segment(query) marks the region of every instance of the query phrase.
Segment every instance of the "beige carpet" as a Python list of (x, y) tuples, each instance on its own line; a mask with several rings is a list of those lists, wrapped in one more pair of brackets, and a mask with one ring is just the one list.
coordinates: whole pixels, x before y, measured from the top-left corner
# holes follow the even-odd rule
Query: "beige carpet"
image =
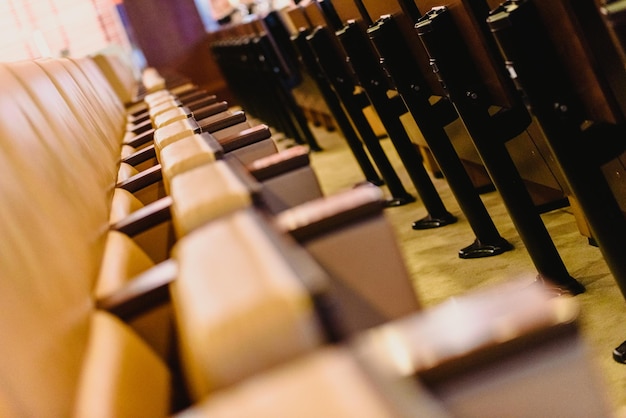
[[(434, 179), (435, 184), (449, 211), (459, 217), (459, 223), (434, 230), (416, 231), (411, 229), (411, 222), (427, 215), (420, 201), (400, 207), (386, 209), (385, 214), (394, 226), (403, 251), (406, 263), (412, 275), (419, 298), (426, 307), (437, 304), (452, 296), (485, 286), (520, 277), (535, 280), (536, 272), (526, 251), (510, 220), (497, 192), (483, 194), (482, 198), (500, 233), (516, 247), (513, 251), (486, 259), (464, 260), (457, 258), (457, 250), (473, 242), (474, 236), (444, 180)], [(626, 305), (603, 260), (598, 249), (589, 245), (586, 238), (579, 234), (569, 207), (546, 213), (542, 217), (570, 274), (587, 287), (587, 293), (575, 297), (581, 304), (580, 326), (582, 335), (589, 348), (590, 361), (596, 365), (601, 382), (605, 385), (607, 397), (617, 411), (626, 407), (626, 366), (614, 362), (611, 357), (612, 349), (626, 338)], [(315, 134), (325, 151), (312, 154), (312, 163), (327, 195), (365, 180), (349, 150), (338, 133), (329, 133), (321, 129), (314, 129)], [(411, 193), (416, 194), (388, 139), (381, 140), (405, 186)]]

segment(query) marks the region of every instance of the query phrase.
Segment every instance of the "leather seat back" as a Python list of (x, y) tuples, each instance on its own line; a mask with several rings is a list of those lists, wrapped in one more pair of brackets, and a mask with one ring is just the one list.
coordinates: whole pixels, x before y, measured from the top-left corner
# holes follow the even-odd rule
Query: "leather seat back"
[(0, 397), (5, 397), (14, 416), (68, 416), (74, 396), (87, 340), (89, 315), (92, 309), (91, 289), (98, 271), (104, 244), (104, 233), (107, 227), (108, 203), (104, 196), (87, 200), (79, 193), (99, 185), (97, 180), (78, 159), (81, 150), (64, 146), (59, 138), (62, 131), (71, 132), (60, 125), (49, 123), (14, 76), (4, 66), (0, 66), (0, 168), (0, 199), (3, 205), (0, 218), (0, 300), (4, 313), (0, 318), (0, 333), (4, 336), (0, 349)]
[(113, 88), (122, 103), (129, 103), (133, 101), (137, 94), (137, 90), (138, 82), (135, 77), (130, 66), (127, 66), (118, 55), (108, 54), (97, 54), (92, 57), (93, 61), (97, 64), (106, 78)]
[[(0, 302), (4, 313), (0, 318), (0, 334), (4, 336), (0, 349), (0, 410), (10, 416), (85, 416), (85, 411), (118, 416), (137, 416), (137, 411), (157, 411), (150, 416), (167, 415), (168, 372), (145, 344), (111, 316), (94, 315), (93, 289), (101, 267), (109, 223), (109, 211), (117, 174), (120, 138), (109, 141), (105, 134), (106, 123), (94, 115), (87, 115), (94, 104), (59, 66), (25, 61), (0, 65), (0, 200), (3, 206), (0, 212)], [(132, 397), (122, 391), (133, 382), (134, 375), (151, 381), (143, 387), (157, 387), (155, 394), (162, 402), (154, 402), (148, 394)], [(99, 339), (104, 335), (107, 350), (103, 350)], [(59, 71), (53, 81), (47, 73)], [(81, 111), (74, 100), (84, 107)], [(94, 399), (103, 403), (95, 406)]]

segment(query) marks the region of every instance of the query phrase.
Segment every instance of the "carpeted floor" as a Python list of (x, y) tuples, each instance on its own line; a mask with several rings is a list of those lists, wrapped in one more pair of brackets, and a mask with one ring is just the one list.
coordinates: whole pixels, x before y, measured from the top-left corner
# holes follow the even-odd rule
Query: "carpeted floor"
[[(411, 228), (412, 222), (423, 217), (426, 213), (420, 201), (400, 207), (386, 209), (385, 214), (394, 227), (421, 302), (426, 307), (435, 305), (451, 297), (468, 291), (515, 278), (527, 278), (529, 282), (535, 280), (536, 272), (526, 251), (510, 220), (497, 192), (486, 193), (481, 196), (501, 235), (514, 245), (514, 250), (498, 256), (484, 259), (462, 260), (457, 257), (457, 250), (473, 242), (474, 236), (453, 197), (444, 179), (432, 179), (449, 211), (460, 218), (458, 223), (434, 230), (416, 231)], [(587, 287), (587, 292), (576, 297), (581, 306), (580, 327), (582, 335), (589, 348), (590, 361), (596, 365), (601, 381), (606, 387), (607, 398), (618, 412), (626, 409), (626, 366), (614, 362), (611, 357), (612, 349), (626, 339), (626, 305), (597, 248), (589, 245), (586, 238), (579, 233), (570, 209), (564, 208), (545, 213), (542, 217), (570, 274)], [(365, 180), (352, 155), (339, 134), (314, 128), (314, 132), (324, 151), (311, 154), (312, 164), (327, 195)], [(407, 174), (403, 169), (389, 140), (383, 138), (382, 143), (408, 191), (416, 195)]]

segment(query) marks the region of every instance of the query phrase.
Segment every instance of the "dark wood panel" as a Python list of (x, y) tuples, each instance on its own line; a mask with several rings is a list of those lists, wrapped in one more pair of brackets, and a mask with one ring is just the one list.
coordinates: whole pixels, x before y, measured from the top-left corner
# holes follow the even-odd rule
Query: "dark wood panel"
[(338, 15), (343, 22), (350, 20), (354, 20), (358, 21), (362, 24), (368, 25), (366, 24), (370, 20), (369, 14), (362, 12), (357, 6), (354, 0), (333, 0), (332, 3)]
[(615, 123), (623, 121), (626, 107), (626, 76), (619, 54), (601, 17), (596, 3), (592, 0), (552, 0), (534, 2), (551, 39), (557, 50), (558, 55), (575, 87), (578, 96), (584, 105), (589, 120)]
[(197, 84), (226, 100), (231, 100), (232, 96), (209, 50), (210, 35), (206, 32), (193, 0), (178, 0), (174, 2), (169, 0), (124, 0), (124, 6), (135, 37), (149, 65), (165, 73), (172, 71), (185, 75)]
[(380, 16), (387, 15), (393, 15), (408, 44), (412, 50), (408, 51), (413, 55), (433, 94), (440, 96), (444, 95), (443, 90), (437, 78), (430, 67), (428, 55), (414, 29), (412, 20), (408, 15), (404, 13), (401, 3), (402, 0), (389, 0), (385, 1), (375, 0), (363, 0), (362, 3), (372, 20), (377, 20)]
[(203, 25), (193, 0), (181, 0), (174, 2), (167, 0), (125, 0), (124, 5), (135, 36), (149, 64), (157, 68), (168, 67), (171, 63), (180, 61), (190, 50), (193, 46), (204, 38), (205, 32)]
[(468, 50), (483, 81), (488, 90), (492, 104), (504, 107), (511, 107), (514, 102), (512, 98), (513, 90), (512, 85), (504, 69), (504, 65), (487, 28), (485, 22), (490, 9), (484, 0), (414, 0), (421, 12), (426, 13), (434, 7), (443, 6), (448, 8), (455, 23), (462, 34)]

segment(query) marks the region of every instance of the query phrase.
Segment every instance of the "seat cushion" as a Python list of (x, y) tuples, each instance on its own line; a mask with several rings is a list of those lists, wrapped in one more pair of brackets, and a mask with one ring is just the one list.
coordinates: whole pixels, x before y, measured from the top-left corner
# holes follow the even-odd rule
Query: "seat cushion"
[(94, 291), (96, 299), (102, 299), (119, 289), (134, 277), (154, 266), (154, 262), (150, 258), (131, 238), (121, 232), (113, 231), (109, 231), (106, 244), (99, 276)]
[(166, 367), (158, 356), (135, 334), (123, 323), (111, 314), (95, 311), (91, 318), (89, 341), (79, 384), (73, 417), (126, 417), (131, 418), (143, 416), (148, 417), (165, 417), (169, 415), (170, 392), (170, 376)]
[(182, 107), (176, 107), (156, 115), (153, 119), (153, 124), (155, 128), (159, 128), (170, 124), (177, 121), (186, 119), (192, 117), (192, 113), (188, 108)]
[(121, 163), (119, 169), (118, 168), (117, 183), (118, 183), (122, 182), (139, 173), (139, 171), (133, 166), (129, 164), (125, 163)]
[(124, 189), (119, 188), (115, 188), (112, 201), (109, 220), (111, 224), (118, 222), (136, 210), (140, 209), (144, 206), (142, 202), (130, 192)]

